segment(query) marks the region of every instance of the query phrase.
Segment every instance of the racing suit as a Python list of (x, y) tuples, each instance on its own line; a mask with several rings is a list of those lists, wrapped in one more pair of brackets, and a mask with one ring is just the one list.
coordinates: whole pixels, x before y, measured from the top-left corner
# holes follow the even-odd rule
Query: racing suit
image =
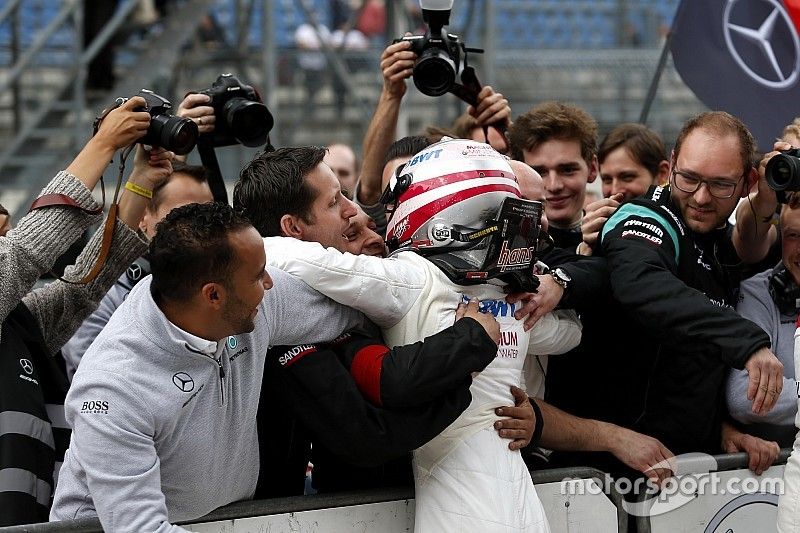
[(490, 283), (467, 286), (456, 285), (430, 262), (413, 252), (401, 252), (389, 259), (343, 254), (315, 243), (277, 237), (264, 239), (267, 255), (271, 263), (302, 279), (333, 299), (362, 311), (382, 328), (388, 345), (395, 346), (418, 341), (450, 325), (457, 305), (466, 299), (479, 298), (481, 309), (495, 315), (501, 327), (501, 341), (495, 360), (474, 379), (470, 389), (472, 400), (466, 411), (440, 434), (414, 452), (414, 470), (416, 499), (415, 531), (550, 531), (527, 469), (518, 451), (511, 451), (493, 429), (496, 407), (513, 404), (510, 386), (522, 384), (522, 368), (527, 354), (561, 354), (576, 346), (580, 339), (580, 323), (572, 311), (560, 311), (545, 315), (532, 330), (525, 333), (522, 322), (514, 319), (515, 305), (507, 304), (501, 286)]
[(601, 251), (607, 257), (613, 294), (625, 311), (632, 330), (638, 327), (651, 337), (651, 350), (642, 356), (650, 358), (651, 369), (645, 391), (644, 410), (636, 425), (637, 431), (656, 437), (676, 454), (694, 451), (718, 453), (720, 445), (720, 430), (724, 411), (724, 384), (729, 367), (742, 369), (749, 356), (758, 349), (770, 346), (769, 336), (759, 327), (733, 311), (734, 293), (739, 281), (735, 266), (739, 261), (725, 227), (706, 234), (694, 233), (682, 219), (679, 209), (671, 202), (669, 188), (652, 187), (647, 194), (620, 207), (601, 230)]

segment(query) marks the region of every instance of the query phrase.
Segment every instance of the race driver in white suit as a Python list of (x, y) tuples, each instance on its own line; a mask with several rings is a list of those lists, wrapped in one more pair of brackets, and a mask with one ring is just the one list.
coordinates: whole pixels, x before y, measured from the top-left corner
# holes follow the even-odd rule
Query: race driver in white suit
[(452, 324), (453, 313), (462, 300), (478, 298), (482, 310), (494, 314), (501, 326), (502, 338), (496, 359), (474, 379), (471, 387), (472, 401), (464, 413), (441, 434), (414, 452), (416, 503), (415, 531), (549, 532), (548, 524), (528, 471), (518, 451), (511, 451), (494, 432), (495, 408), (513, 403), (510, 386), (523, 384), (522, 368), (527, 354), (562, 354), (579, 344), (581, 327), (573, 311), (556, 311), (543, 316), (529, 332), (514, 318), (515, 306), (505, 302), (504, 285), (516, 290), (534, 291), (537, 282), (533, 270), (542, 204), (522, 199), (518, 183), (506, 159), (488, 145), (464, 140), (445, 140), (422, 151), (396, 172), (384, 194), (384, 201), (395, 209), (388, 223), (387, 240), (391, 254), (388, 259), (342, 253), (318, 244), (281, 237), (264, 239), (270, 261), (335, 300), (362, 311), (383, 329), (386, 342), (392, 346), (416, 342)]

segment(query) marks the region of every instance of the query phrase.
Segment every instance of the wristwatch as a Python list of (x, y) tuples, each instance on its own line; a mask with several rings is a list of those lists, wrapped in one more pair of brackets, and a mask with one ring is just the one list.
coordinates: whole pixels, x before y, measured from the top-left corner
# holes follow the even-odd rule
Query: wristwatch
[(551, 271), (551, 275), (556, 283), (561, 286), (565, 293), (566, 293), (572, 281), (571, 277), (566, 271), (559, 267)]

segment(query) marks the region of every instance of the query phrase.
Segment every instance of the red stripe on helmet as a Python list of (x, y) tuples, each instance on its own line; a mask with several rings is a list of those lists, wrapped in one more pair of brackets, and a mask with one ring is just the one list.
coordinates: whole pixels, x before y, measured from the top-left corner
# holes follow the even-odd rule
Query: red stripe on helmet
[[(395, 237), (394, 231), (397, 226), (402, 225), (407, 227), (403, 234), (396, 237), (402, 241), (409, 238), (426, 222), (445, 209), (460, 202), (482, 194), (496, 192), (507, 192), (517, 197), (521, 197), (519, 189), (510, 185), (494, 184), (488, 184), (461, 190), (449, 195), (441, 197), (426, 204), (421, 207), (402, 219), (398, 220), (387, 232), (387, 240)], [(402, 222), (407, 218), (407, 223)]]
[(389, 353), (389, 349), (385, 346), (381, 345), (369, 345), (358, 350), (352, 362), (350, 371), (358, 388), (365, 397), (373, 404), (378, 406), (382, 405), (380, 388), (382, 364), (383, 358)]
[(480, 169), (463, 171), (436, 177), (412, 183), (404, 193), (400, 195), (399, 200), (401, 202), (427, 192), (450, 184), (473, 179), (490, 178), (504, 178), (516, 182), (516, 179), (513, 173), (494, 168), (488, 169)]

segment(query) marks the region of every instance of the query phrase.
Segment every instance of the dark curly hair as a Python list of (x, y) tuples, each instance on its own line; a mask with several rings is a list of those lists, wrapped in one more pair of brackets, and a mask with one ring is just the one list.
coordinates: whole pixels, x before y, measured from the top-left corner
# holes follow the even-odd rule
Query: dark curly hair
[(226, 204), (214, 202), (201, 204), (190, 204), (174, 209), (156, 226), (156, 234), (150, 244), (149, 255), (152, 274), (151, 290), (154, 296), (176, 301), (189, 301), (205, 283), (214, 282), (226, 285), (236, 256), (228, 238), (229, 234), (251, 227), (250, 222), (238, 215)]
[(284, 147), (271, 152), (260, 152), (241, 170), (239, 179), (234, 188), (233, 205), (237, 213), (248, 218), (262, 236), (281, 236), (280, 219), (287, 214), (296, 216), (309, 224), (315, 223), (310, 209), (316, 197), (316, 193), (306, 182), (305, 177), (322, 162), (327, 150), (321, 147), (309, 146), (305, 147)]
[(428, 136), (407, 136), (393, 142), (390, 146), (384, 160), (384, 167), (391, 161), (398, 158), (405, 157), (410, 158), (434, 143)]

